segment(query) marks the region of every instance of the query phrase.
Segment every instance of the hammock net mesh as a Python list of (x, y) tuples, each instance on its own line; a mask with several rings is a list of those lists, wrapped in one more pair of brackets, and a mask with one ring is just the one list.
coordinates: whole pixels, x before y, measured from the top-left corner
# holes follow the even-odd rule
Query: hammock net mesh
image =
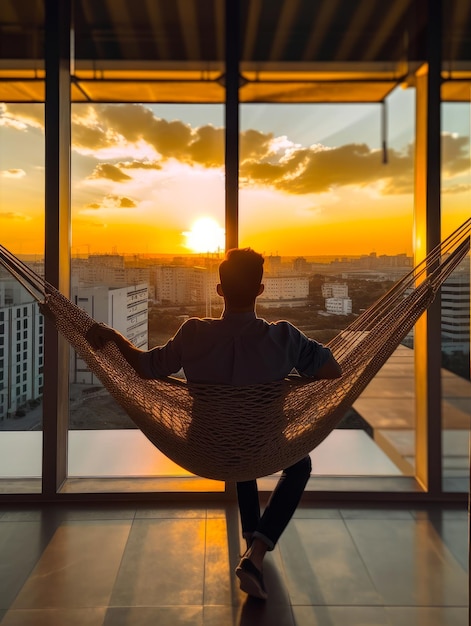
[(242, 481), (272, 474), (295, 463), (321, 443), (337, 425), (346, 412), (413, 327), (417, 320), (433, 300), (441, 284), (468, 254), (471, 220), (468, 220), (388, 292), (328, 344), (343, 370), (340, 379), (316, 381), (295, 377), (273, 383), (240, 387), (222, 385), (192, 384), (173, 378), (147, 380), (140, 378), (111, 342), (102, 350), (94, 351), (84, 336), (94, 321), (86, 312), (78, 307), (4, 248), (0, 245), (0, 263), (39, 301), (45, 304), (57, 328), (150, 441), (178, 465), (197, 475), (216, 480)]

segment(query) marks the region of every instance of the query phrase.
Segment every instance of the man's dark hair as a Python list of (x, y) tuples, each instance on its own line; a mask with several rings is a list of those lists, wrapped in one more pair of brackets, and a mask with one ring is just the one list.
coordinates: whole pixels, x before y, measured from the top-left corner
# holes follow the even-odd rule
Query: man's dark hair
[(252, 304), (258, 295), (263, 275), (263, 267), (264, 259), (262, 255), (249, 248), (240, 249), (235, 248), (227, 251), (225, 259), (219, 266), (220, 281), (225, 298), (232, 306), (248, 306)]

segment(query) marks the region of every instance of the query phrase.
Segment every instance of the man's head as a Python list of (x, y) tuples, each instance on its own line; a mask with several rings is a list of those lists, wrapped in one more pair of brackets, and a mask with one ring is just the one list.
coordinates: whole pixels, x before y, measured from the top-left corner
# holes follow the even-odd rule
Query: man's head
[(234, 308), (242, 308), (251, 306), (254, 304), (256, 297), (262, 293), (263, 289), (262, 281), (264, 260), (262, 255), (249, 248), (241, 249), (234, 249), (227, 251), (225, 259), (219, 266), (220, 284), (218, 288), (219, 295), (223, 295), (228, 305)]

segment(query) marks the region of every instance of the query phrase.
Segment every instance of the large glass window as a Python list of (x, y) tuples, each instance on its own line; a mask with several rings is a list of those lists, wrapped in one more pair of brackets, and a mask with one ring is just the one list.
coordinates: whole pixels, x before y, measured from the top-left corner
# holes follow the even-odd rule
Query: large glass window
[[(216, 291), (218, 260), (224, 247), (224, 144), (223, 107), (215, 105), (77, 104), (73, 108), (72, 146), (73, 150), (72, 300), (96, 319), (114, 327), (142, 350), (165, 343), (176, 331), (184, 319), (194, 315), (209, 316), (221, 310)], [(69, 476), (187, 477), (188, 473), (166, 459), (150, 444), (74, 352), (71, 363), (69, 457)]]
[[(42, 442), (42, 403), (44, 360), (44, 321), (34, 298), (13, 276), (0, 266), (0, 478), (3, 492), (41, 492)], [(3, 103), (0, 107), (0, 143), (5, 149), (0, 150), (0, 218), (1, 244), (38, 273), (43, 275), (44, 243), (44, 108), (43, 104)]]
[[(383, 104), (265, 104), (243, 104), (241, 110), (240, 244), (265, 252), (265, 291), (258, 301), (257, 313), (270, 320), (288, 319), (314, 339), (326, 344), (412, 268), (414, 91), (397, 90)], [(313, 475), (372, 476), (413, 475), (414, 421), (412, 342), (407, 338), (347, 413), (339, 426), (313, 454)], [(387, 106), (389, 123), (386, 140), (383, 106)]]
[[(442, 286), (441, 297), (442, 324), (441, 329), (442, 364), (442, 463), (443, 487), (445, 491), (466, 491), (469, 483), (469, 434), (471, 410), (470, 349), (470, 256), (468, 255)], [(471, 203), (471, 155), (470, 132), (470, 104), (465, 102), (442, 104), (442, 237), (447, 236), (469, 218)]]

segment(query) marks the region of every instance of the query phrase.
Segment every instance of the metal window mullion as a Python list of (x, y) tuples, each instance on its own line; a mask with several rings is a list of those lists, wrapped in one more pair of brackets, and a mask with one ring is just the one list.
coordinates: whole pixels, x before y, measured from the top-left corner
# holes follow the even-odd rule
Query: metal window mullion
[[(429, 0), (428, 29), (427, 64), (420, 69), (416, 77), (416, 141), (415, 206), (414, 210), (416, 263), (441, 242), (441, 149), (440, 145), (441, 125), (440, 97), (441, 77), (441, 0)], [(439, 294), (436, 299), (418, 322), (415, 329), (415, 387), (416, 409), (416, 477), (430, 494), (442, 493), (442, 442), (441, 438), (442, 420), (441, 357), (441, 306)]]
[(238, 199), (239, 157), (239, 51), (240, 47), (239, 36), (239, 16), (240, 6), (238, 0), (226, 0), (225, 7), (226, 11), (225, 22), (225, 88), (226, 92), (225, 109), (225, 214), (226, 250), (231, 248), (238, 247)]
[[(70, 105), (70, 81), (71, 3), (67, 0), (45, 0), (45, 55), (46, 77), (45, 124), (45, 279), (68, 297), (70, 293), (70, 140), (71, 128)], [(56, 331), (52, 323), (46, 319), (44, 357), (43, 423), (43, 494), (50, 496), (56, 494), (67, 475), (68, 394), (69, 350), (67, 343)]]

